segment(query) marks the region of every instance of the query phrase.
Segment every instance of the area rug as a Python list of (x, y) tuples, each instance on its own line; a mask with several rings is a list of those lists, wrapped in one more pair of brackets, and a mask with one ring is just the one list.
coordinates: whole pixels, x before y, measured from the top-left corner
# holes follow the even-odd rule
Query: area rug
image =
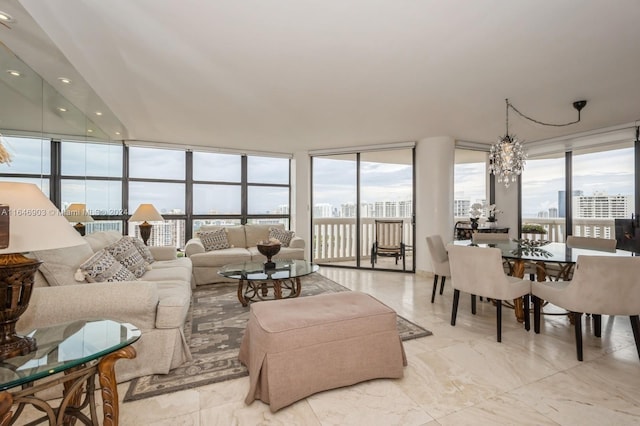
[[(169, 374), (145, 376), (132, 380), (124, 401), (132, 401), (236, 378), (248, 375), (247, 369), (237, 360), (240, 345), (248, 319), (249, 308), (241, 305), (237, 298), (237, 283), (221, 283), (207, 286), (199, 286), (193, 293), (192, 305), (189, 319), (185, 325), (185, 336), (190, 344), (193, 360), (173, 370)], [(317, 273), (303, 277), (301, 297), (333, 292), (351, 291), (345, 287)], [(397, 320), (399, 333), (403, 341), (431, 335), (431, 332), (399, 316)]]

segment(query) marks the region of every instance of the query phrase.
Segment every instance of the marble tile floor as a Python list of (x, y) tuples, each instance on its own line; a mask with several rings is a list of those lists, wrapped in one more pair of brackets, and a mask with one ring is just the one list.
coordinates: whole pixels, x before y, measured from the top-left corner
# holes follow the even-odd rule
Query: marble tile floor
[[(470, 297), (461, 295), (457, 326), (450, 326), (452, 286), (446, 285), (444, 294), (430, 304), (432, 277), (419, 275), (322, 267), (320, 273), (352, 289), (370, 293), (392, 307), (401, 315), (431, 330), (434, 336), (404, 342), (409, 364), (402, 380), (376, 380), (311, 396), (273, 414), (266, 405), (257, 400), (247, 407), (243, 402), (248, 386), (248, 377), (120, 405), (121, 425), (388, 425), (599, 425), (640, 425), (640, 363), (627, 317), (603, 317), (602, 339), (593, 337), (588, 321), (583, 325), (585, 362), (577, 362), (573, 330), (566, 316), (544, 316), (541, 335), (525, 331), (515, 319), (511, 310), (503, 310), (503, 343), (497, 343), (495, 336), (495, 308), (489, 303), (479, 302), (477, 316), (470, 315)], [(124, 383), (119, 386), (121, 399), (129, 384)]]

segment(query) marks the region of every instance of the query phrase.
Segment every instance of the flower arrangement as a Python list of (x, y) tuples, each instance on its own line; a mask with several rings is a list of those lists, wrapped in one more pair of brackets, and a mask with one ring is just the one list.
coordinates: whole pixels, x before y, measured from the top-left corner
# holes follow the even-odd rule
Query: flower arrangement
[(502, 213), (502, 211), (498, 209), (496, 205), (494, 204), (490, 204), (492, 205), (489, 205), (487, 210), (488, 214), (488, 219), (486, 219), (490, 222), (495, 222), (496, 220), (496, 216), (498, 213)]
[(470, 212), (471, 219), (479, 219), (482, 213), (483, 205), (480, 203), (475, 203), (470, 206), (469, 214)]

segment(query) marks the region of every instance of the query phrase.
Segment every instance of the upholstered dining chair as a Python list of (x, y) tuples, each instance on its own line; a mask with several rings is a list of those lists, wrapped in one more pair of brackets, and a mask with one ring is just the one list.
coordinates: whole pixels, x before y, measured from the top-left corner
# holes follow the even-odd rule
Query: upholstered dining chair
[(509, 235), (506, 233), (483, 233), (477, 232), (473, 234), (472, 239), (473, 243), (478, 244), (488, 244), (509, 241)]
[(446, 278), (451, 276), (449, 261), (447, 252), (442, 239), (440, 235), (433, 235), (426, 237), (427, 244), (431, 259), (434, 275), (434, 279), (431, 299), (431, 303), (434, 303), (439, 276), (441, 280), (439, 292), (442, 296)]
[[(589, 237), (567, 236), (566, 245), (568, 248), (591, 249), (603, 251), (614, 252), (616, 251), (616, 245), (617, 241), (614, 239), (609, 239)], [(556, 281), (561, 279), (566, 280), (571, 280), (573, 273), (573, 265), (547, 263), (545, 266), (547, 276)]]
[(497, 319), (497, 341), (501, 343), (502, 319), (502, 301), (525, 297), (524, 310), (525, 329), (529, 331), (529, 305), (530, 281), (524, 280), (506, 275), (503, 270), (501, 251), (496, 248), (482, 248), (470, 246), (463, 246), (447, 245), (451, 270), (451, 280), (454, 293), (451, 321), (451, 325), (455, 327), (460, 291), (489, 298), (495, 300)]
[(531, 283), (534, 306), (534, 333), (540, 333), (540, 306), (542, 300), (570, 311), (574, 317), (577, 359), (582, 362), (583, 358), (581, 323), (582, 313), (591, 313), (594, 318), (594, 334), (600, 338), (601, 329), (600, 325), (601, 315), (620, 315), (629, 316), (639, 358), (640, 356), (640, 286), (637, 281), (640, 274), (640, 257), (630, 256), (626, 257), (610, 256), (587, 256), (579, 255), (577, 261), (576, 268), (572, 280), (560, 282), (535, 282)]

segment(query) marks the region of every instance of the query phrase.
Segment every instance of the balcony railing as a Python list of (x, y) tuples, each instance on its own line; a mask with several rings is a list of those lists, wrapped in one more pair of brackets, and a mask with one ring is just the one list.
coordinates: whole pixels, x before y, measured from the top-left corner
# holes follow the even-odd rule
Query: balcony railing
[[(320, 263), (355, 260), (357, 252), (356, 227), (356, 218), (320, 218), (313, 221), (313, 251), (314, 261)], [(369, 259), (372, 245), (375, 239), (375, 218), (363, 218), (361, 222), (361, 236), (360, 255), (361, 259)], [(411, 221), (407, 218), (403, 218), (404, 223), (403, 230), (403, 240), (406, 246), (413, 246), (413, 227)]]
[[(313, 251), (314, 261), (320, 263), (351, 261), (356, 259), (356, 222), (354, 218), (321, 218), (313, 220)], [(573, 235), (603, 238), (615, 238), (615, 230), (614, 219), (573, 219)], [(535, 223), (541, 225), (547, 230), (547, 234), (522, 234), (521, 238), (533, 239), (538, 240), (542, 239), (554, 242), (564, 242), (566, 238), (566, 228), (564, 218), (553, 218), (549, 219), (537, 218), (523, 218), (522, 223)], [(370, 259), (370, 252), (375, 236), (374, 218), (363, 218), (361, 222), (361, 232), (360, 259)], [(404, 219), (404, 241), (406, 245), (413, 246), (413, 226), (409, 219)], [(443, 235), (444, 240), (453, 239), (453, 227), (450, 235)], [(465, 217), (455, 218), (461, 221), (469, 220)], [(515, 233), (511, 230), (510, 235), (516, 237)]]

